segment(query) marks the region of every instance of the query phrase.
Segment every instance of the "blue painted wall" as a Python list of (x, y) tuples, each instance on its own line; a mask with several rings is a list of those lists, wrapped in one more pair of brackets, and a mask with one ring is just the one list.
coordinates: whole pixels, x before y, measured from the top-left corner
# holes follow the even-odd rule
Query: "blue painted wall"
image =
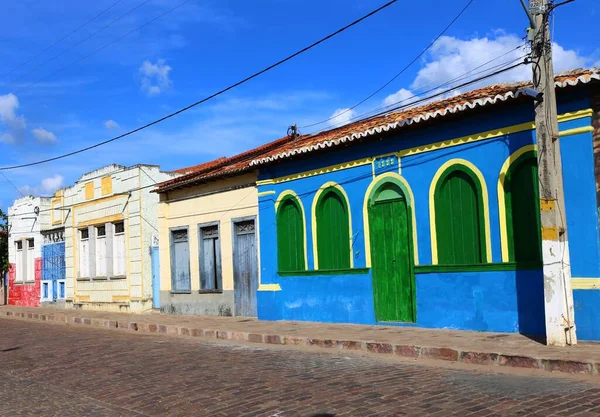
[(579, 340), (596, 341), (600, 341), (600, 290), (587, 290), (574, 290), (573, 293), (575, 312), (575, 318), (577, 334)]
[[(282, 192), (290, 189), (299, 196), (305, 210), (308, 270), (314, 270), (312, 231), (312, 206), (316, 191), (326, 182), (333, 181), (343, 187), (349, 199), (352, 221), (354, 268), (366, 267), (363, 207), (366, 190), (373, 180), (371, 164), (279, 183), (259, 186), (259, 192), (271, 191), (276, 193), (259, 197), (261, 260), (261, 284), (280, 284), (281, 291), (258, 291), (258, 318), (273, 320), (280, 319), (375, 324), (371, 272), (365, 274), (280, 277), (277, 272), (277, 246), (275, 201)], [(520, 332), (535, 335), (544, 334), (543, 281), (541, 272), (532, 270), (416, 274), (417, 326), (490, 331)], [(535, 143), (535, 131), (529, 130), (468, 144), (408, 156), (401, 159), (401, 174), (410, 186), (414, 195), (413, 212), (416, 217), (416, 227), (419, 264), (426, 265), (432, 262), (429, 213), (429, 190), (433, 177), (440, 166), (450, 159), (462, 158), (477, 166), (485, 180), (488, 194), (492, 263), (502, 263), (497, 187), (501, 167), (510, 155), (524, 146)], [(409, 130), (364, 144), (314, 154), (309, 157), (281, 163), (261, 169), (259, 180), (271, 179), (345, 162), (351, 161), (531, 121), (534, 117), (531, 103), (523, 103), (479, 112), (474, 116), (459, 118)], [(566, 208), (569, 224), (573, 277), (600, 277), (598, 234), (592, 140), (590, 133), (565, 137), (561, 142), (565, 175)], [(572, 94), (559, 101), (559, 113), (589, 108), (591, 103), (585, 96)], [(588, 117), (560, 124), (560, 130), (589, 126), (592, 120)]]

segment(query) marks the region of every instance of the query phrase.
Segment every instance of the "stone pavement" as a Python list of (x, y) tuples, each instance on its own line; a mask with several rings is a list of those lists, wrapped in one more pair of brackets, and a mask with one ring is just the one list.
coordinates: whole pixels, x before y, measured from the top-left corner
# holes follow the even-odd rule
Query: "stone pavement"
[(511, 369), (498, 375), (492, 371), (499, 368), (481, 366), (468, 370), (395, 360), (382, 355), (349, 355), (344, 350), (295, 349), (264, 344), (236, 344), (216, 339), (175, 337), (130, 332), (108, 331), (91, 326), (51, 325), (41, 322), (0, 318), (0, 416), (211, 416), (319, 417), (334, 416), (489, 416), (566, 416), (591, 417), (600, 415), (600, 379), (587, 376), (543, 373)]
[(0, 308), (0, 317), (59, 322), (76, 325), (101, 327), (109, 329), (216, 339), (240, 340), (256, 343), (303, 346), (328, 349), (353, 350), (385, 355), (396, 355), (404, 357), (462, 362), (472, 364), (539, 369), (548, 371), (587, 374), (600, 374), (600, 343), (581, 343), (573, 347), (561, 348), (547, 346), (518, 334), (476, 332), (389, 326), (368, 326), (282, 321), (273, 322), (259, 321), (254, 318), (168, 315), (159, 313), (139, 314), (114, 313), (46, 308), (32, 308), (4, 306)]

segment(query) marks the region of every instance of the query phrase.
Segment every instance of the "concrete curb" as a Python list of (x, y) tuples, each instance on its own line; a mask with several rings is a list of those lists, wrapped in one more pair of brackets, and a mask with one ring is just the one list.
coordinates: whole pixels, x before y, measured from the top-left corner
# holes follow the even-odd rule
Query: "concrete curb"
[(488, 365), (533, 369), (572, 374), (584, 374), (593, 375), (600, 374), (600, 362), (585, 362), (573, 360), (541, 358), (534, 357), (485, 352), (462, 351), (454, 348), (382, 343), (372, 341), (352, 340), (318, 339), (301, 336), (289, 336), (265, 333), (257, 333), (198, 328), (194, 327), (147, 323), (140, 323), (132, 321), (110, 320), (68, 315), (59, 313), (51, 314), (25, 313), (8, 310), (3, 313), (8, 317), (30, 320), (45, 321), (132, 331), (142, 333), (174, 335), (267, 344), (302, 346), (324, 349), (333, 349), (365, 352), (384, 355), (394, 355), (406, 358), (439, 360), (479, 365)]

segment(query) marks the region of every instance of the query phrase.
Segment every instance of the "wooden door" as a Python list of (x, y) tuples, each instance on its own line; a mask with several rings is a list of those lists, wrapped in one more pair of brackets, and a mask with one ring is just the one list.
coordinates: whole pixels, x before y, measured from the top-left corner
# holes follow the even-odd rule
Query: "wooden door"
[(415, 291), (411, 231), (411, 213), (402, 190), (395, 184), (390, 183), (382, 186), (375, 194), (370, 203), (369, 213), (370, 238), (375, 311), (377, 321), (392, 321), (415, 322)]
[(254, 220), (247, 220), (234, 223), (234, 293), (235, 299), (236, 315), (241, 316), (257, 316), (257, 311), (256, 294), (258, 287), (258, 267)]

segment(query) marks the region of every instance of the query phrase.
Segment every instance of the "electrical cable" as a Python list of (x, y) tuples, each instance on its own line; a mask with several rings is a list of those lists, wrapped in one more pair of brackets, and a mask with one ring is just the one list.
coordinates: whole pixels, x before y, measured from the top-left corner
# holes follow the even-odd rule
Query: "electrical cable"
[(69, 67), (74, 65), (100, 52), (105, 49), (109, 46), (121, 40), (148, 25), (188, 3), (193, 0), (185, 0), (154, 18), (137, 27), (133, 29), (121, 36), (108, 43), (88, 54), (56, 70), (52, 72), (32, 83), (26, 86), (16, 89), (15, 92), (19, 92), (32, 87), (32, 86), (36, 85), (52, 76), (61, 72)]
[(21, 68), (29, 63), (39, 56), (46, 52), (69, 37), (77, 32), (83, 28), (117, 5), (124, 0), (118, 0), (108, 7), (80, 26), (70, 32), (69, 33), (53, 43), (49, 46), (26, 61), (18, 65), (6, 73), (0, 75), (0, 78), (3, 78), (11, 74), (15, 71)]
[(152, 0), (144, 0), (139, 4), (120, 16), (115, 19), (98, 30), (92, 33), (83, 39), (72, 45), (68, 48), (57, 54), (51, 57), (37, 66), (31, 69), (8, 83), (7, 86), (13, 85), (17, 81), (21, 79), (56, 59), (94, 36), (98, 33), (104, 30), (141, 7), (147, 3)]
[(81, 149), (57, 156), (29, 163), (4, 167), (0, 167), (0, 171), (27, 167), (41, 164), (61, 159), (81, 153), (101, 146), (131, 135), (175, 116), (197, 106), (257, 77), (270, 70), (277, 67), (328, 40), (354, 26), (358, 24), (382, 10), (394, 4), (397, 0), (391, 0), (385, 4), (319, 40), (253, 74), (196, 102), (160, 118), (125, 133), (112, 138)]
[(352, 110), (367, 101), (380, 92), (395, 80), (407, 70), (433, 46), (446, 32), (462, 15), (467, 10), (474, 0), (469, 0), (463, 8), (454, 18), (437, 36), (437, 37), (411, 61), (396, 74), (379, 88), (369, 95), (351, 107), (346, 109), (338, 114), (329, 118), (316, 123), (309, 124), (301, 127), (302, 129), (320, 125), (338, 117)]
[[(522, 44), (520, 46), (507, 52), (502, 55), (492, 59), (454, 78), (427, 90), (421, 91), (415, 90), (420, 95), (435, 91), (447, 85), (450, 85), (456, 82), (467, 78), (470, 73), (474, 75), (480, 74), (484, 72), (499, 68), (501, 68), (516, 62), (528, 56), (526, 54), (513, 60), (504, 62), (500, 64), (490, 67), (480, 71), (475, 71), (480, 68), (481, 68), (498, 59), (509, 54), (522, 47)], [(375, 108), (358, 115), (350, 118), (352, 122), (376, 113), (379, 111), (393, 107), (393, 106), (418, 97), (416, 94), (411, 97), (383, 106)], [(422, 88), (433, 83), (431, 82), (421, 87)]]
[[(157, 184), (150, 184), (145, 186), (131, 189), (114, 195), (126, 195), (133, 192), (143, 190), (151, 187), (155, 187)], [(511, 69), (524, 64), (520, 63), (522, 64), (514, 65), (508, 69), (500, 70), (501, 71), (496, 71), (486, 76), (482, 77), (476, 80), (470, 82), (476, 82), (487, 77), (491, 77), (497, 75), (497, 74)], [(61, 209), (66, 209), (74, 206), (78, 204), (66, 205), (62, 206)], [(211, 192), (204, 194), (200, 194), (199, 196), (207, 195), (211, 195), (217, 192)], [(44, 209), (39, 212), (51, 211), (53, 209)], [(433, 97), (441, 94), (445, 94), (447, 92), (442, 92), (430, 97)], [(31, 213), (21, 213), (18, 215), (30, 214), (34, 214), (33, 212)], [(428, 101), (429, 97), (423, 99)], [(469, 85), (466, 82), (465, 85)], [(451, 89), (447, 91), (453, 91)], [(371, 177), (371, 174), (367, 175)]]

